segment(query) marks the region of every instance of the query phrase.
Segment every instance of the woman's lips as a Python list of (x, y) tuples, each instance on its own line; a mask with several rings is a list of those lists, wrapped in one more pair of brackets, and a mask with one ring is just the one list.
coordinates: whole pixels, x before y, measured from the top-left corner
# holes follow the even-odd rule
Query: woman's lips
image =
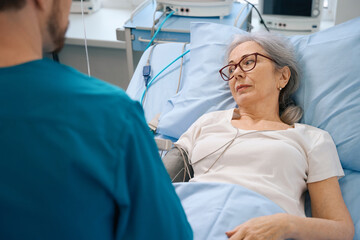
[(237, 93), (238, 91), (242, 91), (250, 87), (251, 87), (251, 85), (243, 84), (242, 85), (238, 85), (236, 88)]

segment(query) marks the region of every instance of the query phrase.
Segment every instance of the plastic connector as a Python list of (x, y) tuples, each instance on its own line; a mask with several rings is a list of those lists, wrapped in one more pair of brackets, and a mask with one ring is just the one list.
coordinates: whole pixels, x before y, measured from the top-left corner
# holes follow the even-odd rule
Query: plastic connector
[(156, 7), (156, 11), (159, 11), (163, 9), (163, 4), (159, 3), (157, 3)]
[(148, 85), (151, 73), (151, 66), (149, 65), (147, 65), (143, 67), (143, 75), (145, 83), (145, 87), (149, 86)]

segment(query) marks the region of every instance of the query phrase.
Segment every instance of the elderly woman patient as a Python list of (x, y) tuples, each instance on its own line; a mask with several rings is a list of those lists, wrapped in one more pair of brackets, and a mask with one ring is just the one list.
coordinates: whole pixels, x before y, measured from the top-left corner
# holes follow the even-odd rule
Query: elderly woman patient
[[(299, 83), (297, 66), (291, 46), (282, 38), (266, 33), (257, 33), (238, 36), (229, 47), (227, 58), (228, 62), (219, 72), (224, 81), (228, 81), (230, 90), (238, 108), (208, 113), (199, 118), (180, 138), (175, 144), (176, 148), (170, 151), (164, 159), (166, 167), (170, 167), (174, 155), (185, 155), (186, 165), (194, 172), (189, 182), (220, 182), (237, 184), (264, 195), (284, 209), (286, 213), (254, 218), (225, 233), (231, 239), (317, 239), (352, 239), (354, 235), (354, 227), (349, 213), (343, 200), (337, 178), (344, 175), (333, 140), (327, 132), (311, 126), (297, 123), (302, 115), (302, 110), (292, 102), (290, 96), (296, 89)], [(306, 217), (304, 210), (304, 194), (308, 189), (311, 200), (312, 217)], [(176, 173), (168, 170), (171, 177), (177, 178)]]

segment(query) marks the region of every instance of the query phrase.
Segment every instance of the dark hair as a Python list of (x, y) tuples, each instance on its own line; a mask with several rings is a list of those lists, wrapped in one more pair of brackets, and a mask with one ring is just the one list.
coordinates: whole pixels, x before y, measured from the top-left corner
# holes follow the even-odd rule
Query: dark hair
[(20, 9), (24, 7), (26, 3), (26, 0), (0, 0), (0, 11), (9, 10), (9, 9), (16, 10)]
[(292, 47), (286, 39), (277, 35), (264, 32), (257, 32), (244, 35), (238, 35), (228, 49), (228, 55), (240, 44), (247, 41), (253, 41), (259, 44), (268, 54), (271, 58), (275, 60), (275, 67), (279, 69), (283, 68), (284, 66), (288, 66), (291, 72), (291, 76), (285, 88), (280, 91), (279, 100), (279, 111), (281, 120), (286, 123), (291, 125), (300, 120), (302, 116), (302, 110), (298, 105), (297, 107), (291, 98), (291, 94), (295, 92), (299, 85), (299, 72), (296, 60), (295, 59), (294, 52)]

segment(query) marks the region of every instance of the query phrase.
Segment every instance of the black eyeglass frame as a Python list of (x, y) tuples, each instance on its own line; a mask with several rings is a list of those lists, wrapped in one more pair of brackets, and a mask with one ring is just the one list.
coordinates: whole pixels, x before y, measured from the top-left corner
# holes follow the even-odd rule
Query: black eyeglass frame
[[(220, 75), (224, 81), (230, 81), (234, 76), (229, 77), (224, 73), (223, 72), (224, 69), (231, 66), (235, 66), (235, 67), (234, 71), (238, 66), (243, 72), (248, 72), (252, 70), (256, 67), (257, 61), (257, 57), (258, 55), (266, 58), (276, 63), (277, 62), (273, 59), (269, 57), (264, 55), (257, 52), (249, 54), (243, 56), (238, 63), (234, 64), (229, 64), (225, 66), (219, 70)], [(249, 70), (245, 70), (241, 67), (240, 63), (245, 59), (250, 56), (253, 56), (251, 55), (255, 55), (255, 62), (254, 66), (250, 69)]]

